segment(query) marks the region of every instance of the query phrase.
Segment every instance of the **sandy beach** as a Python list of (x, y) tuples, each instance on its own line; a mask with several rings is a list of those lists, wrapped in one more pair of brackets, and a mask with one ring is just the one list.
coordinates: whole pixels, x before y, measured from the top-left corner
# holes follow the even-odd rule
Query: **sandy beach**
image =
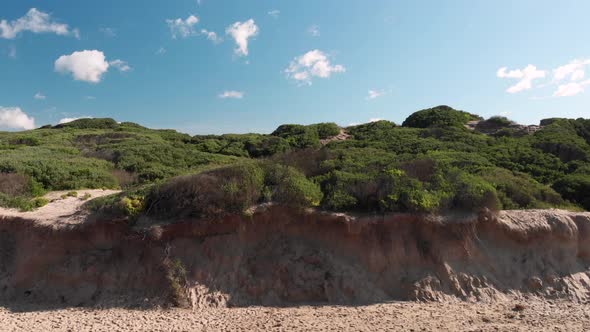
[[(491, 303), (433, 303), (399, 302), (360, 306), (304, 306), (288, 308), (258, 307), (188, 310), (184, 309), (158, 310), (88, 309), (81, 308), (44, 311), (36, 311), (29, 307), (28, 311), (0, 308), (1, 331), (398, 331), (590, 331), (590, 305), (567, 302), (556, 302), (536, 299), (524, 301), (510, 301)], [(517, 303), (523, 306), (514, 310)]]

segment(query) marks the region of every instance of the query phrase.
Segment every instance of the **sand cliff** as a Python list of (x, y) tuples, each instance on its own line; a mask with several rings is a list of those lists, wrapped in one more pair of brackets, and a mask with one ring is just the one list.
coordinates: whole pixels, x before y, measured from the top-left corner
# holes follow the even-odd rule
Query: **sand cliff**
[(403, 214), (359, 216), (311, 211), (296, 211), (278, 206), (258, 206), (245, 216), (230, 216), (218, 221), (185, 220), (153, 226), (152, 220), (141, 220), (133, 228), (124, 220), (87, 219), (79, 224), (52, 225), (16, 216), (0, 216), (0, 304), (6, 307), (29, 302), (54, 307), (91, 306), (111, 307), (132, 306), (238, 307), (251, 305), (290, 306), (305, 304), (366, 304), (397, 300), (443, 300), (492, 301), (521, 294), (583, 302), (590, 300), (590, 214), (551, 210), (484, 212), (477, 215), (453, 215), (439, 216)]

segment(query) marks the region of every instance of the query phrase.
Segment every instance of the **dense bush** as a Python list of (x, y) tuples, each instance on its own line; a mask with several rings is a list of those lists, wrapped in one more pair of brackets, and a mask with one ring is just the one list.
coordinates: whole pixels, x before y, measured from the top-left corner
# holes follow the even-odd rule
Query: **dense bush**
[(264, 174), (259, 165), (252, 163), (246, 163), (212, 170), (193, 175), (188, 175), (175, 178), (161, 185), (154, 187), (148, 194), (146, 198), (146, 210), (148, 214), (163, 218), (182, 218), (186, 217), (207, 218), (213, 218), (221, 216), (226, 213), (239, 213), (260, 200), (264, 182)]
[[(48, 190), (74, 190), (84, 188), (123, 188), (126, 192), (116, 197), (101, 199), (101, 207), (109, 206), (112, 213), (135, 217), (141, 213), (166, 218), (215, 218), (227, 213), (240, 213), (253, 204), (269, 201), (301, 207), (319, 206), (327, 210), (373, 212), (444, 212), (450, 210), (476, 210), (483, 207), (508, 209), (560, 207), (589, 209), (590, 147), (590, 119), (548, 119), (542, 121), (543, 128), (532, 135), (520, 130), (507, 118), (494, 117), (479, 123), (494, 130), (470, 131), (463, 125), (469, 120), (482, 120), (478, 116), (444, 106), (413, 113), (400, 128), (390, 121), (379, 121), (341, 129), (334, 122), (309, 125), (282, 125), (270, 135), (254, 134), (203, 135), (191, 136), (172, 130), (152, 130), (130, 122), (118, 123), (111, 119), (82, 119), (66, 124), (17, 133), (0, 132), (0, 205), (29, 209), (44, 202), (34, 199)], [(344, 129), (351, 137), (343, 141), (335, 140), (321, 147), (320, 140), (339, 134)]]
[(264, 199), (268, 201), (275, 202), (296, 207), (301, 207), (318, 206), (323, 198), (323, 194), (318, 184), (310, 180), (302, 173), (294, 168), (278, 164), (266, 164), (264, 168), (265, 173), (264, 184), (265, 184)]
[(310, 125), (309, 128), (313, 130), (317, 131), (318, 135), (320, 139), (324, 139), (338, 135), (340, 132), (340, 128), (337, 124), (333, 123), (320, 123), (318, 124)]
[(572, 174), (565, 176), (556, 182), (552, 187), (564, 198), (578, 204), (590, 212), (590, 174), (576, 173), (578, 174)]
[(290, 146), (297, 148), (301, 148), (318, 147), (320, 144), (320, 137), (318, 132), (316, 128), (308, 126), (288, 124), (286, 124), (278, 127), (271, 135), (276, 136), (283, 138), (288, 142)]
[(405, 127), (423, 128), (434, 127), (449, 127), (453, 126), (460, 127), (465, 125), (468, 121), (475, 120), (482, 120), (479, 116), (462, 111), (456, 110), (448, 106), (443, 105), (432, 108), (419, 111), (412, 114), (401, 124)]

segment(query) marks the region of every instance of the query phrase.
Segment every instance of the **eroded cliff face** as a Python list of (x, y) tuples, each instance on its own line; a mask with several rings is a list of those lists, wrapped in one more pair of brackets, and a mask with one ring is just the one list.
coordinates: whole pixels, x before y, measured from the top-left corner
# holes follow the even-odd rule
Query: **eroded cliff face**
[(400, 214), (381, 216), (353, 216), (312, 211), (302, 212), (275, 206), (260, 206), (249, 216), (231, 216), (219, 221), (184, 221), (166, 225), (130, 228), (124, 221), (101, 220), (57, 229), (16, 218), (0, 219), (0, 304), (7, 306), (24, 301), (60, 306), (96, 305), (105, 306), (145, 306), (173, 304), (195, 306), (295, 305), (305, 303), (329, 303), (352, 304), (399, 300), (493, 300), (512, 294), (528, 293), (551, 298), (566, 298), (577, 301), (590, 301), (590, 213), (573, 213), (556, 210), (504, 211), (497, 214), (431, 216)]

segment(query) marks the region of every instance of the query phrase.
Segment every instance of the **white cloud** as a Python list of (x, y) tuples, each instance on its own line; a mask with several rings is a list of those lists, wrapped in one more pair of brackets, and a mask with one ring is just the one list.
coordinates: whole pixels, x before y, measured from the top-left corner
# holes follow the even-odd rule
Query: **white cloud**
[(371, 118), (366, 122), (353, 122), (348, 124), (348, 126), (357, 126), (364, 123), (371, 123), (381, 121), (385, 119), (379, 118)]
[(61, 55), (55, 62), (55, 71), (62, 73), (71, 73), (74, 79), (76, 80), (94, 83), (100, 82), (103, 74), (107, 72), (109, 67), (109, 63), (105, 59), (104, 53), (97, 50), (85, 50), (83, 51), (75, 52), (70, 55)]
[(307, 31), (311, 36), (315, 37), (319, 37), (320, 35), (320, 30), (318, 25), (311, 25), (307, 30)]
[(302, 56), (296, 57), (285, 71), (288, 78), (291, 78), (303, 84), (312, 85), (312, 77), (329, 78), (334, 73), (341, 73), (346, 71), (345, 67), (341, 65), (332, 65), (327, 55), (321, 51), (316, 49), (308, 52)]
[(117, 60), (110, 61), (109, 64), (111, 66), (117, 69), (122, 72), (126, 72), (132, 69), (128, 64), (127, 62), (119, 59), (115, 59)]
[(585, 86), (590, 85), (590, 80), (586, 80), (588, 81), (578, 82), (574, 82), (561, 85), (560, 84), (555, 92), (554, 92), (553, 96), (556, 97), (565, 97), (574, 96), (585, 91)]
[(519, 81), (518, 83), (510, 87), (506, 91), (509, 93), (515, 93), (531, 89), (533, 81), (540, 78), (544, 78), (546, 74), (545, 71), (539, 70), (533, 65), (529, 65), (520, 71), (520, 69), (508, 71), (506, 67), (500, 68), (497, 72), (497, 77), (501, 78), (518, 79)]
[(97, 98), (93, 96), (85, 96), (84, 98), (87, 100), (94, 100)]
[(268, 15), (276, 19), (278, 18), (280, 14), (280, 10), (274, 9), (270, 11), (269, 10)]
[(365, 99), (370, 100), (378, 98), (383, 96), (387, 94), (387, 92), (383, 90), (370, 90), (368, 91), (368, 95)]
[(249, 52), (248, 47), (249, 39), (258, 35), (259, 31), (258, 27), (255, 23), (253, 19), (249, 19), (248, 21), (244, 22), (236, 22), (226, 28), (226, 34), (230, 34), (235, 41), (237, 46), (234, 51), (239, 56), (247, 56)]
[(183, 38), (196, 34), (194, 27), (199, 21), (199, 18), (193, 15), (191, 15), (184, 20), (180, 18), (174, 19), (170, 19), (166, 20), (172, 34), (172, 38), (176, 39), (178, 35)]
[(241, 99), (244, 97), (245, 93), (240, 91), (235, 91), (231, 90), (229, 91), (224, 91), (224, 92), (219, 94), (218, 97), (224, 99), (230, 98), (233, 99)]
[(213, 32), (214, 31), (209, 31), (206, 29), (201, 29), (201, 34), (205, 35), (207, 38), (209, 40), (216, 44), (220, 43), (224, 40), (218, 36), (217, 33)]
[(29, 116), (25, 113), (18, 107), (0, 107), (0, 129), (20, 129), (29, 130), (35, 128), (35, 119)]
[(561, 66), (557, 68), (553, 71), (554, 73), (554, 77), (555, 81), (560, 81), (568, 78), (572, 81), (577, 81), (583, 79), (585, 76), (585, 67), (590, 64), (590, 59), (576, 59), (566, 65)]
[(26, 15), (16, 20), (9, 22), (4, 19), (0, 21), (0, 37), (7, 39), (13, 39), (23, 32), (28, 31), (35, 33), (54, 33), (58, 35), (79, 37), (79, 33), (78, 29), (70, 29), (69, 25), (55, 22), (50, 14), (40, 11), (35, 8), (31, 8)]
[(34, 99), (41, 100), (45, 100), (46, 98), (46, 96), (39, 92), (38, 92), (34, 95)]
[(160, 47), (156, 52), (157, 55), (161, 55), (166, 53), (167, 51), (164, 47)]
[[(174, 19), (170, 19), (166, 20), (172, 34), (172, 38), (175, 39), (179, 36), (183, 38), (186, 38), (190, 36), (205, 35), (207, 39), (211, 41), (216, 44), (220, 43), (224, 40), (219, 37), (217, 33), (206, 29), (201, 29), (199, 32), (195, 27), (200, 20), (199, 18), (191, 14), (187, 19), (184, 20), (180, 18)], [(163, 52), (159, 52), (156, 54), (163, 54)]]
[(75, 121), (81, 119), (91, 119), (94, 117), (86, 116), (82, 116), (82, 117), (64, 118), (60, 119), (58, 123), (59, 124), (63, 124)]

